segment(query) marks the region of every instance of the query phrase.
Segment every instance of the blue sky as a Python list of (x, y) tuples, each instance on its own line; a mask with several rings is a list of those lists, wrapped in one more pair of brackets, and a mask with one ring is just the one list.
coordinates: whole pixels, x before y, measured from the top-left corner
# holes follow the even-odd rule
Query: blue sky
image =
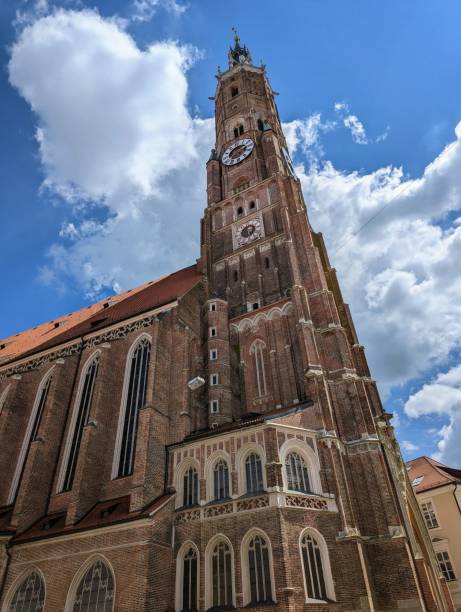
[[(217, 65), (224, 67), (234, 25), (258, 64), (261, 58), (267, 67), (303, 187), (313, 225), (324, 233), (330, 254), (388, 410), (397, 414), (397, 429), (406, 457), (430, 453), (449, 463), (461, 465), (457, 436), (461, 431), (461, 320), (459, 260), (461, 253), (461, 128), (454, 134), (461, 117), (461, 85), (457, 70), (461, 49), (461, 5), (455, 0), (445, 2), (310, 0), (235, 0), (231, 3), (204, 0), (147, 0), (90, 2), (67, 0), (0, 0), (0, 143), (2, 295), (0, 302), (0, 338), (73, 310), (115, 290), (124, 289), (194, 261), (198, 254), (199, 219), (204, 206), (205, 160), (213, 142), (212, 103)], [(375, 219), (359, 232), (359, 228), (378, 213)]]

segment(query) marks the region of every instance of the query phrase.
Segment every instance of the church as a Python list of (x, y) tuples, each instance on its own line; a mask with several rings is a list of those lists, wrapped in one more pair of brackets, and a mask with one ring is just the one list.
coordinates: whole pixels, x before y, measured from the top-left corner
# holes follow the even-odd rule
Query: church
[(257, 66), (236, 34), (226, 71), (218, 71), (215, 104), (216, 144), (207, 163), (207, 201), (201, 223), (201, 252), (196, 264), (0, 341), (0, 612), (195, 612), (250, 609), (262, 612), (436, 612), (455, 611), (444, 578), (441, 574), (387, 414), (383, 408), (321, 235), (311, 228), (298, 178), (293, 167), (265, 66)]

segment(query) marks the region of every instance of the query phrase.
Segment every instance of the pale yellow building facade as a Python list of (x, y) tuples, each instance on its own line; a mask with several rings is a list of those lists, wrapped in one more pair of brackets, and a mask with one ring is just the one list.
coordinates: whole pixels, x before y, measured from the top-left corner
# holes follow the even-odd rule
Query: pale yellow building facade
[(447, 582), (456, 610), (461, 612), (461, 470), (448, 467), (428, 457), (421, 457), (411, 461), (407, 464), (409, 476), (416, 494), (433, 546), (440, 569)]

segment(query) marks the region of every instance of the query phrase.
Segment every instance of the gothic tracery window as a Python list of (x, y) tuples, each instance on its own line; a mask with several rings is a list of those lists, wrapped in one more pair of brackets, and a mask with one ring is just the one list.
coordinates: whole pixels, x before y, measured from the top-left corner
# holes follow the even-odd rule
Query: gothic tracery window
[(215, 547), (212, 553), (211, 562), (212, 592), (212, 609), (225, 609), (232, 606), (233, 602), (232, 575), (232, 557), (230, 548), (226, 542), (220, 541)]
[(82, 375), (83, 382), (80, 394), (78, 400), (78, 409), (76, 418), (71, 435), (71, 443), (66, 460), (66, 464), (61, 490), (66, 491), (70, 490), (72, 487), (80, 446), (84, 428), (87, 423), (93, 397), (94, 386), (99, 364), (99, 355), (97, 355), (86, 368)]
[(183, 558), (182, 579), (182, 603), (181, 612), (196, 612), (198, 608), (197, 586), (198, 582), (197, 559), (197, 554), (194, 548), (191, 546)]
[(221, 500), (229, 498), (229, 472), (227, 463), (221, 458), (214, 467), (213, 473), (214, 481), (213, 480), (214, 488), (214, 500)]
[(184, 473), (183, 484), (183, 506), (190, 506), (198, 504), (198, 474), (196, 468), (191, 467)]
[(308, 469), (303, 457), (299, 454), (295, 452), (291, 452), (286, 456), (285, 465), (287, 480), (287, 488), (292, 491), (306, 493), (310, 492), (310, 486)]
[(266, 349), (266, 345), (261, 341), (256, 341), (252, 346), (250, 350), (253, 356), (255, 377), (257, 396), (259, 397), (267, 395), (267, 384), (265, 367), (264, 358), (264, 353)]
[(41, 422), (49, 391), (52, 379), (52, 376), (49, 376), (46, 382), (42, 387), (40, 393), (40, 397), (37, 410), (35, 414), (31, 435), (31, 439), (32, 441), (36, 439)]
[(123, 429), (121, 442), (117, 477), (129, 476), (132, 473), (134, 465), (135, 448), (139, 411), (143, 408), (145, 404), (150, 353), (151, 344), (147, 338), (143, 338), (138, 344), (131, 356), (129, 376), (124, 414)]
[(306, 534), (301, 541), (301, 550), (303, 565), (304, 576), (308, 599), (325, 601), (327, 598), (327, 591), (325, 583), (324, 570), (321, 552), (318, 542), (311, 534)]
[(250, 601), (251, 605), (270, 602), (272, 601), (272, 590), (269, 559), (269, 553), (267, 543), (260, 535), (256, 535), (250, 542), (248, 548), (249, 577), (250, 595)]
[(45, 375), (40, 384), (36, 396), (23, 441), (9, 493), (8, 497), (7, 504), (13, 503), (16, 497), (17, 491), (19, 487), (24, 467), (29, 453), (31, 442), (37, 439), (38, 432), (46, 404), (52, 379), (52, 369)]
[(245, 463), (246, 487), (247, 493), (256, 493), (264, 490), (261, 457), (255, 453), (250, 453), (247, 457)]
[(41, 612), (44, 610), (45, 590), (45, 586), (43, 580), (37, 572), (31, 572), (21, 583), (17, 589), (9, 606), (8, 612)]
[(114, 607), (114, 594), (115, 588), (112, 573), (105, 563), (99, 560), (90, 566), (81, 579), (76, 592), (72, 608), (73, 612), (112, 612)]

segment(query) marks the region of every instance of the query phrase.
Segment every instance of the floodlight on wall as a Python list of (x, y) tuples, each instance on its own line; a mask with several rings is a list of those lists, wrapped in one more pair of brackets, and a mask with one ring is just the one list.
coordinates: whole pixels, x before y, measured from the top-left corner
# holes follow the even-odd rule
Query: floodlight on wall
[(193, 391), (197, 390), (199, 388), (204, 384), (205, 384), (205, 380), (200, 376), (197, 376), (192, 379), (187, 383), (189, 388)]

